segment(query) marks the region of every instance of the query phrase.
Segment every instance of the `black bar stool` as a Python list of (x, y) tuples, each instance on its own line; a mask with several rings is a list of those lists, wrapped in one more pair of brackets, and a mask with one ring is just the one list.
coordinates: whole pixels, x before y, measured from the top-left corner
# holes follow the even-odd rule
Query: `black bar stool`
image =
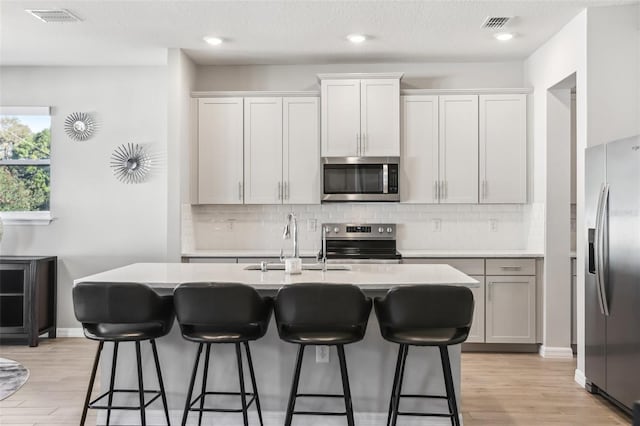
[[(383, 339), (400, 344), (391, 394), (387, 424), (396, 425), (398, 415), (450, 417), (452, 425), (460, 425), (449, 356), (448, 346), (464, 342), (468, 336), (472, 320), (474, 305), (473, 295), (470, 289), (463, 287), (436, 285), (394, 287), (382, 298), (375, 298), (375, 308)], [(401, 393), (404, 373), (409, 346), (434, 346), (439, 347), (444, 376), (446, 395), (405, 395)], [(434, 413), (400, 412), (399, 407), (400, 397), (447, 399), (449, 409), (448, 413)]]
[[(275, 314), (279, 335), (282, 340), (299, 345), (294, 375), (285, 420), (285, 426), (291, 426), (293, 415), (346, 415), (349, 426), (355, 425), (344, 349), (344, 345), (362, 340), (364, 336), (371, 309), (371, 302), (358, 287), (351, 285), (316, 283), (286, 285), (280, 289), (275, 299)], [(298, 394), (298, 388), (304, 352), (306, 345), (323, 345), (336, 346), (339, 360), (344, 395), (324, 394)], [(344, 398), (346, 412), (294, 411), (297, 397), (317, 397)]]
[[(171, 425), (155, 340), (169, 333), (174, 320), (173, 304), (171, 295), (161, 296), (148, 286), (140, 283), (99, 283), (84, 282), (74, 285), (72, 292), (75, 316), (82, 324), (85, 336), (89, 339), (99, 341), (88, 388), (80, 424), (84, 425), (88, 409), (107, 409), (106, 425), (109, 425), (111, 410), (140, 410), (141, 425), (146, 425), (145, 409), (158, 398), (162, 398), (167, 424)], [(136, 390), (114, 388), (119, 342), (135, 342), (137, 364), (138, 386)], [(102, 350), (105, 342), (113, 342), (114, 345), (109, 390), (91, 401), (91, 394)], [(150, 340), (160, 390), (144, 390), (140, 341)], [(115, 393), (139, 393), (139, 406), (113, 406), (113, 397)], [(97, 405), (106, 396), (108, 400), (107, 405)], [(145, 394), (152, 394), (152, 398), (145, 402)]]
[[(190, 411), (199, 412), (198, 426), (202, 421), (203, 412), (234, 412), (243, 414), (244, 426), (248, 425), (248, 407), (255, 402), (260, 424), (263, 424), (259, 397), (249, 345), (249, 341), (256, 340), (264, 336), (267, 330), (272, 310), (272, 299), (262, 298), (255, 289), (247, 285), (228, 283), (186, 283), (178, 286), (173, 294), (177, 318), (184, 338), (199, 344), (183, 414), (182, 425), (185, 425)], [(235, 344), (240, 388), (240, 392), (212, 392), (206, 390), (211, 344)], [(242, 409), (221, 408), (204, 408), (206, 395), (236, 395), (241, 397)], [(206, 344), (201, 393), (192, 401), (192, 395), (202, 350)], [(244, 344), (252, 384), (253, 392), (249, 393), (245, 391), (241, 344)], [(252, 398), (247, 402), (247, 396)], [(199, 408), (193, 407), (199, 403)]]

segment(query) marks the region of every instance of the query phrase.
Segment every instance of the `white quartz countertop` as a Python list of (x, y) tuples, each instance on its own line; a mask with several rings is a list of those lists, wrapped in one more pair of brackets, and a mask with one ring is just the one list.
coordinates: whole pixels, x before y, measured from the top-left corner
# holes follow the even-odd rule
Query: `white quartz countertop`
[(489, 249), (485, 250), (408, 250), (398, 249), (402, 256), (408, 258), (416, 258), (420, 257), (431, 258), (513, 258), (539, 258), (544, 257), (544, 253), (536, 251), (526, 250), (493, 250)]
[[(196, 250), (182, 253), (182, 257), (244, 257), (251, 258), (280, 257), (280, 250), (258, 249), (253, 250), (249, 249), (232, 249), (228, 250), (224, 249), (216, 249), (212, 250)], [(300, 250), (300, 257), (311, 257), (315, 258), (318, 254), (318, 250)], [(291, 256), (293, 251), (289, 249), (285, 251), (285, 255)]]
[[(457, 250), (453, 249), (449, 250), (409, 249), (405, 250), (400, 248), (398, 250), (405, 258), (514, 258), (539, 258), (544, 257), (544, 253), (538, 251), (524, 250)], [(182, 257), (252, 257), (256, 258), (267, 257), (279, 257), (280, 253), (279, 250), (268, 250), (260, 249), (256, 250), (246, 249), (240, 249), (236, 250), (196, 250), (182, 253)], [(300, 257), (316, 257), (318, 250), (300, 250)], [(290, 255), (290, 250), (285, 254)]]
[(470, 287), (478, 287), (478, 281), (446, 264), (413, 265), (405, 264), (349, 264), (349, 271), (305, 271), (297, 275), (290, 275), (282, 271), (270, 271), (266, 272), (245, 270), (246, 264), (174, 263), (137, 263), (77, 279), (73, 282), (141, 282), (156, 287), (174, 287), (181, 283), (190, 282), (232, 282), (250, 285), (257, 289), (274, 290), (286, 285), (304, 282), (337, 283), (347, 283), (356, 285), (365, 290), (383, 290), (400, 285), (413, 285), (417, 284), (430, 285), (436, 284), (459, 285)]

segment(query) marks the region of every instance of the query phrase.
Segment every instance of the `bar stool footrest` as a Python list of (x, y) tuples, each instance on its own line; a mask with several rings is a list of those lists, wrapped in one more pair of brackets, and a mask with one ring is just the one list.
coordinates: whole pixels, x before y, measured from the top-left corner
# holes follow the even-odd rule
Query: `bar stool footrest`
[[(93, 409), (104, 409), (127, 410), (139, 410), (143, 407), (135, 406), (95, 405), (97, 402), (113, 393), (132, 393), (139, 394), (139, 390), (127, 389), (115, 389), (112, 391), (107, 391), (102, 394), (96, 398), (88, 404), (88, 408)], [(149, 401), (144, 404), (144, 408), (148, 407), (152, 403), (161, 396), (161, 392), (158, 390), (144, 390), (143, 393), (146, 394), (155, 394)]]
[[(198, 412), (217, 412), (240, 413), (244, 412), (242, 408), (237, 409), (217, 408), (206, 408), (192, 407), (197, 403), (203, 398), (208, 395), (241, 396), (241, 392), (228, 392), (208, 391), (199, 395), (190, 403), (189, 407), (189, 411)], [(251, 398), (247, 402), (246, 407), (249, 408), (251, 404), (255, 401), (256, 397), (254, 393), (245, 393), (246, 396)]]
[(452, 418), (454, 414), (448, 413), (437, 413), (415, 412), (402, 412), (398, 411), (397, 415), (411, 416), (432, 417), (443, 417)]
[(294, 415), (309, 415), (328, 416), (346, 416), (348, 412), (328, 412), (308, 411), (295, 411), (291, 413)]
[(400, 397), (403, 398), (416, 398), (435, 399), (448, 399), (446, 395), (429, 395), (409, 394), (401, 394)]

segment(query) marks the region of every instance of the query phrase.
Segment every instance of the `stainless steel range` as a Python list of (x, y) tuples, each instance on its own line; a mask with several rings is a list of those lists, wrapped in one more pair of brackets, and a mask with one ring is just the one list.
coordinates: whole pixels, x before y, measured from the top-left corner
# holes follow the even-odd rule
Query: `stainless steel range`
[[(354, 263), (401, 263), (401, 255), (396, 248), (396, 225), (386, 223), (352, 224), (327, 223), (323, 225), (323, 234), (327, 240), (322, 244), (326, 249), (326, 260)], [(324, 254), (321, 250), (320, 257)]]

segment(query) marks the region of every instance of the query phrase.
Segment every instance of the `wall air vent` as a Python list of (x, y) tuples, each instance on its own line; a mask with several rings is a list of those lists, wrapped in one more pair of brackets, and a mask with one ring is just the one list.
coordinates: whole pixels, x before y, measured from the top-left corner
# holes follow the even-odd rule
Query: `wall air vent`
[(512, 17), (487, 17), (481, 27), (481, 28), (494, 30), (503, 28), (511, 18)]
[(27, 9), (25, 11), (40, 20), (47, 23), (75, 22), (81, 21), (81, 19), (65, 9), (43, 9), (31, 10)]

